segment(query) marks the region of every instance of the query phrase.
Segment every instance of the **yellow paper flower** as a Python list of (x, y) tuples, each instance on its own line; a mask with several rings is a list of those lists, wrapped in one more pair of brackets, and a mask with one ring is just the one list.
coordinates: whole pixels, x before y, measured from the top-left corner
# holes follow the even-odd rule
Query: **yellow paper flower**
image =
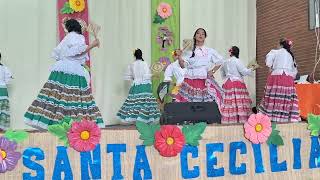
[(174, 86), (174, 88), (173, 88), (171, 93), (174, 95), (177, 95), (179, 93), (180, 87), (181, 86)]
[(83, 0), (69, 0), (70, 8), (71, 8), (76, 12), (82, 12), (85, 8), (85, 1)]

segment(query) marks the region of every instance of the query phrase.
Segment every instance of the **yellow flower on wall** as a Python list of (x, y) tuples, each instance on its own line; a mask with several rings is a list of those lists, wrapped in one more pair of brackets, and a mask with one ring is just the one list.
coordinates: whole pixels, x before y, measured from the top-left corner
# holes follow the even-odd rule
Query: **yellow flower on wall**
[(85, 8), (85, 1), (83, 0), (69, 0), (70, 8), (71, 8), (76, 12), (82, 12)]

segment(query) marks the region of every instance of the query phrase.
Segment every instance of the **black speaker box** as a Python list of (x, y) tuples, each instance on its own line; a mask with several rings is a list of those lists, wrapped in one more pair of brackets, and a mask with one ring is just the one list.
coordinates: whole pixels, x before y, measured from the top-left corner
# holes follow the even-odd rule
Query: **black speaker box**
[(165, 104), (160, 123), (163, 124), (173, 124), (171, 125), (177, 124), (194, 123), (203, 122), (207, 122), (208, 124), (217, 123), (221, 124), (221, 115), (217, 105), (215, 102), (188, 102), (184, 103), (178, 102), (171, 102), (173, 103), (169, 103)]

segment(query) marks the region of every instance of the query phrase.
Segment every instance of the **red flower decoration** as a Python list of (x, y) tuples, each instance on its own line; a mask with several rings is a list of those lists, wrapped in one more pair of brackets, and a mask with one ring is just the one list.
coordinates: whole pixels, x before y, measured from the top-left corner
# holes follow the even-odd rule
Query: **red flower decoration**
[(155, 148), (159, 151), (160, 155), (164, 156), (165, 157), (171, 157), (175, 156), (179, 153), (180, 153), (182, 149), (185, 144), (185, 138), (182, 132), (177, 126), (171, 125), (163, 125), (160, 130), (155, 133), (155, 145), (154, 143)]
[(101, 135), (101, 131), (100, 129), (94, 121), (89, 121), (84, 119), (80, 122), (73, 122), (72, 125), (67, 134), (70, 145), (73, 148), (78, 152), (89, 151), (93, 150), (99, 142), (100, 140)]

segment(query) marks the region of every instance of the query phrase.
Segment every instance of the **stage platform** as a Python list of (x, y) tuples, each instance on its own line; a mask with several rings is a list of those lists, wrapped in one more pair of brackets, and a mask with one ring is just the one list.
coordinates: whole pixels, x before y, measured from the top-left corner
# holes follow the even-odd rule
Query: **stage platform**
[[(197, 179), (263, 179), (267, 180), (286, 179), (316, 179), (320, 177), (319, 167), (317, 159), (311, 157), (319, 157), (320, 153), (320, 147), (317, 137), (311, 138), (310, 133), (307, 129), (307, 123), (301, 122), (302, 123), (278, 124), (277, 127), (284, 141), (284, 146), (275, 147), (265, 144), (254, 146), (247, 140), (244, 137), (243, 125), (209, 125), (206, 129), (202, 136), (203, 137), (198, 147), (191, 148), (175, 157), (168, 158), (160, 156), (159, 152), (152, 146), (144, 147), (139, 137), (139, 133), (134, 126), (110, 126), (102, 130), (102, 137), (99, 145), (92, 153), (94, 159), (91, 171), (96, 175), (101, 174), (101, 179), (111, 179), (115, 175), (122, 175), (124, 179), (140, 179), (139, 171), (142, 177), (146, 174), (154, 180), (174, 180), (191, 178), (190, 174)], [(23, 179), (23, 176), (38, 176), (43, 173), (45, 179), (56, 179), (61, 176), (63, 180), (65, 170), (67, 173), (67, 180), (72, 173), (72, 179), (78, 180), (84, 177), (87, 172), (92, 179), (92, 173), (88, 170), (86, 158), (90, 157), (75, 151), (71, 148), (67, 148), (63, 147), (62, 143), (58, 142), (58, 138), (46, 132), (41, 132), (33, 131), (25, 142), (18, 146), (18, 150), (24, 155), (19, 161), (18, 165), (13, 171), (0, 174), (0, 179), (10, 180)], [(30, 154), (37, 155), (36, 160), (35, 156), (31, 157)], [(115, 157), (120, 155), (120, 161)], [(240, 172), (240, 169), (245, 170)]]

